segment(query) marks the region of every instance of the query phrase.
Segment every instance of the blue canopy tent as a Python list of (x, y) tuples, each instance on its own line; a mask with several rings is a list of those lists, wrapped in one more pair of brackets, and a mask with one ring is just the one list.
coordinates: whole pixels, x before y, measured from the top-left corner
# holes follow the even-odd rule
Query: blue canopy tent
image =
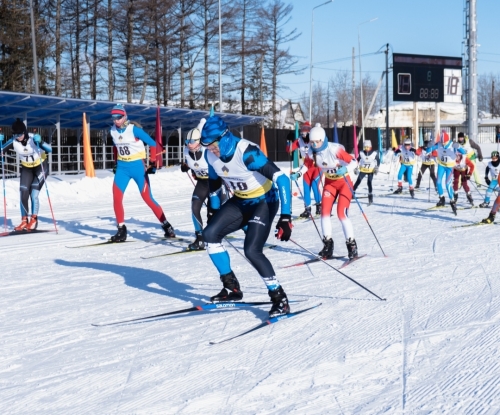
[[(34, 128), (48, 128), (57, 133), (55, 146), (58, 151), (53, 152), (58, 161), (52, 163), (52, 171), (60, 172), (75, 171), (75, 169), (61, 168), (61, 157), (56, 156), (65, 152), (61, 150), (61, 129), (82, 129), (83, 115), (85, 112), (89, 130), (97, 130), (108, 131), (112, 125), (110, 113), (116, 102), (78, 99), (0, 91), (0, 126), (4, 126), (4, 134), (9, 135), (9, 128), (17, 117), (23, 120), (30, 130)], [(180, 138), (182, 130), (186, 131), (197, 126), (199, 119), (210, 116), (210, 111), (196, 110), (160, 106), (160, 120), (163, 132), (177, 131)], [(148, 133), (152, 134), (156, 127), (156, 117), (157, 105), (151, 105), (128, 103), (123, 103), (127, 112), (129, 119), (139, 123)], [(216, 113), (234, 130), (250, 124), (262, 122), (262, 117), (223, 113)], [(178, 140), (176, 154), (181, 155), (181, 140)], [(80, 161), (80, 148), (73, 156)], [(106, 168), (104, 162), (102, 168)]]

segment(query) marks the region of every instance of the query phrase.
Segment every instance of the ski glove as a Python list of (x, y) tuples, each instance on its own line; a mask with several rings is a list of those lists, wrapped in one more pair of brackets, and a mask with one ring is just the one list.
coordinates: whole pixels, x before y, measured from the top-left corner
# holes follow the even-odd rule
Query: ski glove
[(186, 172), (188, 172), (190, 168), (189, 167), (186, 163), (182, 163), (181, 166), (181, 171), (185, 173)]
[(116, 163), (113, 167), (112, 172), (113, 170), (113, 174), (116, 174), (117, 166), (117, 165)]
[(357, 166), (354, 170), (354, 174), (357, 175), (359, 175), (359, 169)]
[(478, 157), (479, 162), (482, 162), (483, 161), (483, 157)]
[(33, 141), (38, 144), (41, 143), (42, 140), (40, 135), (39, 134), (35, 134), (33, 137)]
[(485, 181), (488, 186), (490, 185), (491, 181), (488, 177), (485, 177)]
[(156, 172), (156, 168), (153, 164), (149, 166), (146, 172), (148, 175), (153, 174), (157, 173)]
[(287, 241), (290, 239), (293, 225), (292, 224), (291, 215), (289, 214), (281, 214), (277, 224), (276, 227), (277, 231), (276, 232), (276, 238), (282, 241)]
[(379, 170), (378, 166), (377, 165), (374, 169), (373, 173), (376, 174), (377, 174)]
[(218, 209), (213, 209), (208, 203), (207, 212), (207, 224), (209, 224), (212, 219), (216, 213), (217, 213)]
[(471, 176), (470, 174), (466, 174), (465, 177), (466, 180), (470, 180)]
[(338, 175), (342, 175), (342, 176), (348, 173), (348, 171), (346, 167), (344, 166), (339, 167), (336, 171), (337, 176)]
[(301, 173), (299, 172), (295, 172), (290, 174), (290, 180), (292, 181), (296, 181), (301, 177)]

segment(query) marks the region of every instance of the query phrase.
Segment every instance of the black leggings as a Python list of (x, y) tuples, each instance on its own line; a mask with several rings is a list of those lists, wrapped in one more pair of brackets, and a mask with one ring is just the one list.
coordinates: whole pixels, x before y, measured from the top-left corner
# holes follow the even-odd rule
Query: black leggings
[(243, 204), (247, 202), (237, 197), (232, 197), (221, 208), (215, 215), (203, 232), (203, 238), (206, 243), (221, 243), (223, 237), (247, 225), (248, 225), (244, 242), (244, 254), (255, 268), (261, 277), (272, 277), (275, 275), (274, 270), (270, 262), (263, 253), (263, 248), (270, 233), (272, 224), (279, 207), (279, 201), (271, 202), (261, 201), (255, 204)]
[(422, 165), (417, 177), (417, 186), (420, 186), (420, 183), (423, 175), (428, 168), (430, 171), (430, 176), (434, 184), (434, 187), (436, 187), (436, 182), (435, 167), (434, 165), (430, 165), (422, 164)]
[(43, 171), (42, 169), (42, 164), (32, 168), (21, 166), (20, 185), (20, 193), (21, 215), (26, 217), (29, 213), (29, 200), (31, 196), (31, 215), (38, 215), (39, 209), (39, 193), (43, 186), (48, 173), (48, 162), (46, 159), (43, 163)]
[(367, 178), (368, 190), (371, 195), (372, 191), (372, 187), (373, 173), (368, 173), (360, 172), (360, 173), (354, 185), (353, 189), (355, 192), (357, 188), (365, 176), (367, 176)]
[[(206, 200), (207, 205), (207, 209), (209, 205), (210, 207), (209, 189), (208, 179), (197, 179), (197, 180), (192, 196), (191, 205), (193, 221), (194, 226), (196, 231), (201, 231), (203, 228), (203, 221), (201, 217), (201, 208)], [(219, 195), (221, 205), (227, 201), (227, 192), (226, 187), (222, 186), (218, 193)]]

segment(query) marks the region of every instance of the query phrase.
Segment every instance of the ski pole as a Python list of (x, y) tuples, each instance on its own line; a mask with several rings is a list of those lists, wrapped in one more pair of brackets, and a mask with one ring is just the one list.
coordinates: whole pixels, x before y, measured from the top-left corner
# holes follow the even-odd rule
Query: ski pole
[(378, 239), (369, 222), (355, 194), (353, 189), (350, 184), (345, 175), (342, 176), (349, 187), (349, 188), (357, 204), (360, 209), (363, 216), (366, 221), (380, 248), (385, 257), (387, 257), (387, 256), (383, 250), (380, 243), (379, 243)]
[[(3, 192), (3, 196), (4, 216), (4, 231), (7, 232), (7, 222), (6, 201), (6, 187), (5, 183), (4, 162), (3, 141), (4, 140), (0, 140), (1, 161), (0, 159), (0, 161), (2, 165), (2, 172)], [(2, 134), (0, 128), (0, 135)]]
[(430, 202), (430, 189), (431, 173), (431, 169), (429, 166), (429, 172), (428, 187), (428, 202)]
[(344, 273), (337, 269), (327, 262), (322, 258), (306, 248), (302, 246), (292, 239), (289, 240), (300, 248), (309, 253), (334, 270), (351, 281), (371, 294), (377, 298), (382, 301), (386, 301), (386, 299), (380, 297), (358, 282)]
[[(313, 223), (319, 236), (321, 241), (323, 241), (323, 238), (322, 238), (318, 228), (315, 222), (314, 218), (311, 211), (310, 213), (309, 211), (309, 215), (312, 220)], [(295, 179), (294, 181), (295, 183), (303, 199), (304, 199), (304, 197), (297, 181)]]
[[(46, 191), (47, 196), (50, 209), (55, 229), (56, 234), (58, 234), (58, 231), (56, 223), (49, 193), (48, 186), (48, 182), (47, 182), (43, 164), (44, 161), (42, 160), (40, 166), (41, 164), (42, 173), (44, 178)], [(41, 155), (39, 143), (37, 143), (38, 155), (41, 160)]]

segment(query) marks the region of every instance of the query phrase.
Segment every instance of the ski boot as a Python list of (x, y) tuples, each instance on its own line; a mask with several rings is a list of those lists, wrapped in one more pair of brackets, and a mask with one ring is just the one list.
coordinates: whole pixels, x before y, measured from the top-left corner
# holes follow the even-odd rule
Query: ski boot
[(392, 193), (395, 194), (401, 194), (402, 192), (402, 186), (398, 186), (398, 188)]
[(355, 240), (353, 238), (349, 238), (346, 242), (346, 244), (348, 251), (348, 256), (349, 260), (350, 260), (357, 257), (358, 255), (357, 245)]
[(211, 297), (210, 299), (212, 302), (216, 302), (237, 301), (243, 299), (243, 294), (240, 289), (240, 285), (235, 275), (232, 271), (227, 274), (221, 275), (220, 278), (223, 284), (222, 290), (216, 295)]
[(196, 231), (195, 234), (196, 234), (196, 238), (194, 242), (188, 245), (188, 250), (203, 250), (205, 249), (205, 245), (202, 236), (202, 232), (200, 231)]
[(439, 200), (436, 205), (436, 207), (441, 207), (445, 206), (445, 198), (444, 196), (440, 196)]
[(490, 212), (489, 216), (481, 221), (481, 223), (488, 224), (492, 224), (494, 222), (496, 213)]
[(415, 193), (414, 189), (410, 188), (409, 191), (410, 194), (412, 199), (415, 197)]
[(454, 214), (455, 214), (455, 216), (457, 215), (457, 211), (456, 202), (455, 200), (451, 200), (450, 203), (450, 205)]
[(321, 203), (316, 203), (315, 206), (316, 206), (316, 210), (315, 214), (317, 215), (321, 215)]
[(27, 230), (32, 231), (32, 230), (36, 230), (38, 225), (37, 215), (32, 215), (30, 221), (27, 226)]
[(489, 206), (489, 202), (484, 202), (478, 205), (480, 206), (478, 207), (483, 208), (488, 208)]
[(307, 206), (306, 208), (305, 206), (305, 211), (298, 216), (301, 218), (309, 218), (311, 215), (311, 206)]
[(167, 238), (175, 238), (176, 236), (173, 228), (169, 222), (167, 221), (165, 221), (161, 226), (165, 233), (164, 232), (164, 237)]
[(466, 197), (469, 203), (470, 203), (473, 207), (474, 203), (473, 199), (470, 193), (466, 193)]
[(370, 193), (368, 196), (368, 205), (371, 205), (373, 202), (373, 194)]
[(113, 236), (110, 239), (111, 242), (125, 242), (127, 238), (127, 229), (125, 225), (120, 225), (119, 224), (117, 233)]
[(334, 243), (332, 239), (333, 238), (326, 239), (326, 236), (323, 240), (324, 244), (324, 246), (322, 250), (317, 254), (324, 259), (328, 259), (332, 257), (333, 255)]
[(268, 292), (270, 299), (273, 304), (269, 312), (269, 317), (271, 318), (291, 313), (290, 312), (290, 306), (288, 301), (287, 296), (282, 287), (281, 286), (277, 289), (272, 291), (270, 289)]
[(23, 231), (27, 230), (28, 223), (28, 219), (27, 216), (23, 216), (20, 224), (13, 229), (16, 231)]
[(455, 204), (457, 202), (458, 198), (458, 193), (454, 193), (454, 198)]

